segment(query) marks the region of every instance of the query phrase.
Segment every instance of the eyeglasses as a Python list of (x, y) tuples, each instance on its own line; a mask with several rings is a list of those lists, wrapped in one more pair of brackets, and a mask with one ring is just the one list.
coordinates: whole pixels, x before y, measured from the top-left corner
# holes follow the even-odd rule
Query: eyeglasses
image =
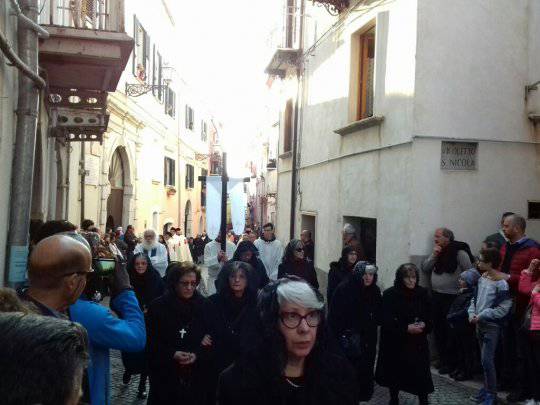
[(321, 320), (321, 315), (319, 311), (313, 311), (304, 316), (302, 316), (295, 312), (284, 312), (280, 313), (280, 318), (282, 322), (287, 328), (291, 329), (295, 329), (300, 325), (301, 321), (305, 319), (308, 326), (311, 327), (316, 327), (320, 324)]
[(251, 234), (252, 231), (250, 230), (246, 230), (245, 233), (247, 234)]
[(194, 282), (180, 281), (179, 284), (180, 285), (184, 288), (192, 287), (195, 288), (197, 287), (197, 282)]
[(73, 274), (85, 276), (87, 279), (90, 274), (94, 273), (94, 271), (91, 267), (89, 270), (90, 271), (84, 271), (70, 272), (62, 275), (61, 277), (65, 277), (73, 275)]
[(302, 252), (305, 250), (302, 248), (296, 248), (295, 251), (298, 252)]

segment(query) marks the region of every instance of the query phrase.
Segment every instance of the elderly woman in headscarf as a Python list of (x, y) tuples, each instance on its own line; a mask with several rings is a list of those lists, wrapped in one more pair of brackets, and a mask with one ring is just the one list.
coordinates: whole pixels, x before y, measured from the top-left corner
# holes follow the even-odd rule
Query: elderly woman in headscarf
[(393, 287), (388, 288), (383, 294), (382, 304), (380, 349), (377, 363), (376, 380), (379, 385), (389, 388), (391, 399), (389, 405), (399, 405), (399, 391), (404, 391), (418, 396), (420, 405), (428, 405), (428, 394), (434, 391), (430, 368), (430, 354), (427, 336), (433, 329), (431, 302), (427, 290), (418, 285), (419, 275), (418, 267), (411, 263), (401, 264), (397, 270)]
[[(127, 267), (129, 278), (141, 310), (146, 314), (150, 303), (164, 293), (164, 283), (160, 275), (153, 267), (151, 261), (145, 253), (137, 253), (132, 258)], [(135, 353), (122, 352), (122, 359), (124, 364), (125, 370), (123, 377), (123, 383), (128, 384), (131, 378), (131, 375), (140, 374), (138, 390), (138, 398), (142, 399), (146, 398), (146, 382), (148, 374), (148, 365), (145, 351)]]
[(304, 247), (302, 241), (297, 239), (292, 239), (287, 245), (284, 252), (284, 255), (278, 269), (278, 278), (282, 278), (288, 275), (291, 275), (299, 277), (307, 281), (310, 285), (316, 289), (319, 288), (316, 272), (312, 261), (307, 260), (304, 253)]
[(336, 289), (330, 307), (328, 319), (330, 328), (336, 338), (344, 354), (356, 370), (357, 376), (360, 400), (369, 401), (373, 394), (374, 368), (377, 344), (377, 328), (380, 322), (380, 315), (382, 300), (381, 292), (377, 284), (377, 267), (366, 262), (358, 262), (353, 271), (351, 277), (342, 282)]
[(212, 330), (210, 334), (213, 342), (214, 360), (214, 374), (208, 386), (208, 392), (215, 392), (215, 384), (220, 373), (228, 367), (244, 353), (257, 344), (260, 339), (260, 326), (256, 309), (258, 289), (254, 277), (254, 271), (250, 264), (238, 261), (229, 261), (221, 270), (223, 283), (217, 286), (217, 293), (209, 297)]
[(329, 404), (350, 405), (357, 404), (354, 372), (346, 360), (329, 350), (325, 336), (324, 311), (324, 301), (322, 295), (305, 281), (295, 277), (277, 280), (266, 286), (260, 294), (257, 308), (263, 328), (263, 335), (256, 348), (248, 352), (221, 374), (218, 385), (217, 396), (219, 405), (241, 405), (256, 404), (260, 405), (295, 404), (325, 405)]
[(330, 269), (328, 273), (327, 298), (328, 303), (330, 304), (337, 286), (343, 281), (348, 279), (352, 274), (355, 266), (359, 259), (357, 252), (353, 247), (346, 246), (342, 251), (340, 259), (336, 262), (330, 262)]
[[(258, 289), (261, 289), (270, 282), (264, 265), (258, 256), (259, 252), (253, 243), (249, 241), (241, 241), (238, 245), (231, 261), (229, 262), (239, 261), (250, 264), (253, 269), (253, 274), (254, 282)], [(227, 282), (225, 274), (221, 270), (215, 283), (216, 289), (217, 290), (219, 285), (223, 285)]]

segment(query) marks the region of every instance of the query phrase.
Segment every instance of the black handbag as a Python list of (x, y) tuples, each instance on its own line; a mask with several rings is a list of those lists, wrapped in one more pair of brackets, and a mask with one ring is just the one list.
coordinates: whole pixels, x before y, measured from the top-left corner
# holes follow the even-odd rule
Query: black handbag
[(521, 330), (524, 331), (529, 332), (531, 329), (531, 323), (532, 311), (533, 307), (532, 304), (529, 304), (524, 314), (521, 325)]
[(360, 358), (363, 353), (363, 347), (362, 338), (360, 334), (348, 329), (343, 332), (339, 339), (340, 346), (343, 351), (346, 357), (351, 359)]

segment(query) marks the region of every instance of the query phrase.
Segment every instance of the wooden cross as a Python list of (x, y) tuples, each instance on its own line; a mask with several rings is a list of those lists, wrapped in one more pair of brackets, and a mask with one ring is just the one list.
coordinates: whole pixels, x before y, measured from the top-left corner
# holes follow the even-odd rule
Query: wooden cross
[(187, 332), (183, 327), (179, 332), (181, 336), (181, 340), (182, 338), (183, 340), (184, 336)]
[[(227, 156), (226, 152), (222, 152), (222, 170), (221, 177), (222, 188), (221, 203), (221, 224), (220, 228), (221, 242), (221, 250), (226, 252), (226, 237), (227, 215), (227, 198), (228, 192), (227, 187), (229, 179), (227, 172)], [(202, 182), (206, 182), (206, 176), (199, 176), (198, 180)], [(243, 181), (249, 183), (251, 178), (247, 177), (243, 179)]]

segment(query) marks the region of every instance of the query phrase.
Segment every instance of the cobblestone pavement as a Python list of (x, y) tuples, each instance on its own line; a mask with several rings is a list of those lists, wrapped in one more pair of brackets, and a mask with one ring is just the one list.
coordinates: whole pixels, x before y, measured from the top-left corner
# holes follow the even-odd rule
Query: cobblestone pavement
[[(127, 386), (122, 383), (123, 368), (119, 352), (115, 351), (111, 351), (111, 373), (112, 405), (143, 405), (147, 401), (137, 399), (137, 392), (139, 377), (134, 375), (131, 381)], [(435, 391), (430, 397), (430, 404), (459, 405), (463, 404), (470, 405), (474, 403), (468, 398), (476, 392), (475, 388), (465, 387), (446, 378), (435, 375), (433, 377), (435, 387)], [(381, 387), (376, 387), (375, 393), (369, 404), (377, 405), (387, 405), (389, 398), (387, 390)], [(419, 403), (414, 396), (405, 393), (400, 393), (400, 405), (411, 405)], [(360, 404), (368, 404), (364, 402)]]

